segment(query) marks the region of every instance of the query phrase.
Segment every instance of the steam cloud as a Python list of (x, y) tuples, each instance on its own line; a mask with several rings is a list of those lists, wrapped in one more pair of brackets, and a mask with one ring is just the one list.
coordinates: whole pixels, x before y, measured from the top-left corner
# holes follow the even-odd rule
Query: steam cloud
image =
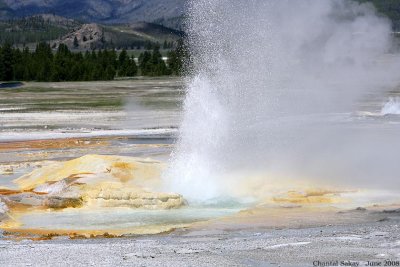
[(353, 115), (370, 96), (383, 93), (398, 83), (400, 61), (393, 55), (387, 54), (392, 45), (391, 25), (388, 20), (377, 15), (372, 5), (343, 0), (299, 0), (295, 1), (285, 0), (193, 0), (190, 5), (187, 26), (193, 68), (187, 82), (187, 93), (179, 139), (169, 170), (164, 174), (170, 191), (178, 191), (191, 200), (202, 200), (235, 195), (238, 186), (248, 187), (242, 195), (255, 195), (257, 190), (248, 185), (254, 176), (262, 177), (262, 186), (267, 187), (274, 179), (289, 178), (295, 181), (308, 181), (311, 185), (322, 184), (348, 186), (389, 188), (394, 185), (399, 185), (400, 166), (397, 162), (400, 155), (400, 142), (394, 134), (399, 127)]

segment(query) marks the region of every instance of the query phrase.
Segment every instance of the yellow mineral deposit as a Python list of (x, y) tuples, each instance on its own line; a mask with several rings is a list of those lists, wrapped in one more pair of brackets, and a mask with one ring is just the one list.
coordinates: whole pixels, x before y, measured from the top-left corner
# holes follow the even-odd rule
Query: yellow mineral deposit
[(282, 203), (303, 204), (332, 204), (345, 203), (347, 200), (340, 195), (346, 192), (342, 191), (335, 191), (315, 189), (313, 190), (309, 189), (304, 192), (298, 191), (290, 191), (280, 196), (273, 197), (272, 200), (277, 203)]
[[(161, 183), (160, 175), (165, 166), (163, 163), (154, 160), (115, 156), (89, 155), (65, 162), (56, 162), (37, 169), (15, 180), (14, 183), (18, 185), (19, 190), (0, 190), (0, 196), (10, 209), (8, 219), (2, 222), (2, 227), (14, 232), (27, 232), (20, 228), (19, 218), (24, 214), (47, 212), (58, 212), (65, 210), (78, 208), (82, 212), (111, 207), (118, 208), (161, 210), (179, 208), (185, 204), (183, 197), (178, 194), (157, 192)], [(131, 233), (156, 233), (170, 230), (171, 226), (138, 227), (133, 230), (125, 230)], [(99, 235), (101, 229), (97, 231), (81, 231), (82, 233)], [(60, 229), (53, 233), (71, 233), (71, 231)], [(119, 234), (122, 230), (116, 230), (114, 234)]]
[(246, 175), (246, 179), (234, 177), (231, 178), (232, 182), (227, 186), (232, 194), (237, 197), (247, 197), (250, 195), (256, 199), (259, 203), (282, 204), (314, 205), (323, 204), (343, 204), (352, 202), (351, 195), (358, 192), (357, 190), (350, 190), (344, 187), (328, 185), (320, 182), (316, 182), (317, 179), (312, 180), (305, 177), (285, 177), (281, 175), (272, 173), (268, 173), (266, 174), (260, 174)]
[[(5, 189), (0, 191), (0, 199), (10, 208), (7, 220), (3, 220), (1, 227), (9, 232), (18, 235), (26, 235), (30, 233), (34, 235), (49, 236), (66, 235), (71, 237), (86, 236), (119, 236), (125, 234), (154, 234), (169, 231), (177, 228), (190, 226), (189, 222), (160, 223), (156, 222), (148, 225), (140, 225), (126, 229), (56, 229), (44, 227), (34, 228), (24, 224), (21, 218), (28, 217), (40, 218), (41, 214), (48, 216), (53, 214), (58, 218), (64, 214), (80, 215), (97, 213), (100, 219), (104, 213), (104, 209), (112, 209), (117, 214), (132, 210), (147, 210), (151, 211), (177, 209), (186, 205), (183, 196), (173, 193), (162, 193), (161, 173), (167, 165), (156, 160), (120, 156), (88, 155), (79, 158), (63, 162), (53, 162), (39, 168), (15, 180), (14, 183), (18, 186), (18, 190), (9, 190)], [(280, 177), (266, 179), (263, 175), (247, 179), (245, 184), (231, 182), (230, 190), (237, 197), (243, 197), (251, 192), (257, 201), (256, 206), (248, 209), (228, 219), (220, 220), (225, 224), (229, 222), (246, 222), (254, 224), (264, 223), (268, 219), (270, 225), (282, 224), (289, 217), (297, 218), (299, 222), (308, 214), (314, 214), (317, 221), (321, 214), (336, 212), (330, 205), (345, 203), (351, 201), (342, 196), (353, 192), (344, 190), (311, 189), (303, 178), (302, 183)], [(286, 210), (291, 205), (301, 209)], [(312, 210), (313, 206), (318, 206), (318, 210)]]
[(164, 166), (161, 162), (143, 159), (115, 156), (87, 155), (87, 156), (64, 162), (58, 162), (53, 164), (36, 170), (29, 174), (23, 176), (14, 182), (22, 189), (27, 190), (32, 189), (47, 182), (56, 182), (69, 177), (77, 177), (91, 174), (96, 175), (101, 175), (108, 174), (112, 178), (124, 182), (128, 182), (134, 179), (136, 183), (149, 183), (154, 185), (154, 182), (159, 180), (160, 173)]
[(15, 181), (21, 190), (26, 191), (31, 190), (36, 193), (46, 193), (50, 195), (62, 197), (69, 199), (82, 199), (82, 206), (90, 206), (125, 207), (153, 209), (165, 209), (181, 207), (184, 203), (182, 196), (175, 194), (171, 194), (155, 192), (160, 186), (160, 176), (161, 172), (165, 166), (161, 162), (148, 159), (114, 156), (88, 155), (80, 158), (64, 162), (59, 162), (36, 170), (29, 174), (23, 176)]

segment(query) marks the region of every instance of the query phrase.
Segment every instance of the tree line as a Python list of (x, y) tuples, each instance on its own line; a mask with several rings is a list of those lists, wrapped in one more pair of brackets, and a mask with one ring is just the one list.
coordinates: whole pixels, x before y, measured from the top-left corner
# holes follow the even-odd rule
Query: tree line
[(112, 80), (117, 77), (150, 76), (179, 75), (182, 73), (183, 61), (186, 53), (182, 41), (180, 41), (176, 49), (172, 51), (168, 52), (168, 60), (164, 61), (160, 52), (159, 46), (154, 47), (153, 50), (141, 53), (137, 59), (129, 55), (126, 50), (122, 50), (119, 54), (116, 50), (95, 50), (75, 53), (70, 51), (66, 45), (60, 44), (56, 51), (53, 51), (48, 43), (39, 43), (34, 51), (30, 51), (27, 47), (21, 50), (8, 44), (3, 45), (0, 49), (0, 81), (33, 81), (48, 82), (71, 81), (85, 81)]

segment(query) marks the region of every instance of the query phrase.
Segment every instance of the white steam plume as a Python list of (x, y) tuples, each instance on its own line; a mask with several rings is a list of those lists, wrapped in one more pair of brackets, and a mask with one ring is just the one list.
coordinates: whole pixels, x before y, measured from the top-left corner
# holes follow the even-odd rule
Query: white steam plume
[(386, 180), (382, 184), (393, 182), (400, 171), (400, 166), (392, 159), (399, 159), (400, 153), (400, 142), (390, 136), (383, 142), (381, 137), (388, 129), (379, 126), (371, 127), (354, 122), (349, 114), (357, 110), (359, 102), (371, 92), (383, 91), (394, 86), (399, 78), (399, 62), (387, 55), (392, 43), (391, 26), (388, 20), (377, 15), (372, 5), (343, 0), (268, 0), (193, 0), (190, 5), (187, 29), (189, 37), (189, 45), (194, 68), (189, 78), (179, 141), (173, 155), (171, 165), (165, 176), (169, 190), (181, 192), (187, 199), (202, 200), (233, 195), (232, 187), (245, 183), (252, 174), (257, 173), (265, 176), (265, 184), (272, 175), (339, 184), (374, 185), (377, 180)]

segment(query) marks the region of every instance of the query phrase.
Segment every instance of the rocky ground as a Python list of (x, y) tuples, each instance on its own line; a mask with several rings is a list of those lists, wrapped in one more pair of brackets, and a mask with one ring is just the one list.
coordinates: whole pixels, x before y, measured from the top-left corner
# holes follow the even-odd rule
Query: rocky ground
[[(385, 192), (380, 192), (377, 197), (368, 192), (338, 191), (330, 190), (290, 192), (270, 197), (269, 201), (227, 217), (211, 216), (214, 220), (182, 226), (174, 232), (175, 224), (154, 232), (163, 234), (136, 236), (131, 229), (120, 238), (110, 238), (113, 234), (108, 228), (100, 233), (97, 238), (86, 238), (74, 229), (57, 237), (51, 228), (48, 233), (43, 230), (56, 222), (47, 218), (58, 219), (63, 213), (61, 208), (66, 207), (64, 219), (71, 213), (78, 219), (78, 223), (91, 226), (92, 208), (100, 206), (134, 208), (149, 208), (149, 214), (154, 206), (167, 208), (170, 217), (181, 217), (180, 209), (169, 210), (170, 205), (179, 207), (184, 203), (182, 197), (175, 195), (166, 195), (150, 189), (159, 187), (157, 179), (137, 179), (136, 172), (142, 170), (140, 177), (153, 177), (152, 172), (142, 164), (149, 165), (160, 172), (161, 162), (170, 151), (172, 141), (162, 135), (153, 140), (148, 138), (107, 137), (81, 137), (84, 132), (114, 131), (118, 130), (169, 129), (175, 125), (179, 118), (176, 105), (180, 100), (179, 92), (180, 82), (173, 80), (144, 80), (135, 82), (125, 81), (98, 83), (28, 84), (20, 92), (6, 91), (0, 102), (3, 119), (0, 129), (3, 140), (0, 145), (0, 171), (1, 185), (0, 220), (21, 223), (14, 225), (5, 225), (4, 231), (0, 231), (0, 266), (315, 266), (364, 266), (367, 261), (385, 266), (385, 260), (394, 260), (386, 266), (400, 266), (395, 260), (400, 260), (400, 206), (374, 206), (384, 196), (385, 201), (390, 196)], [(101, 209), (95, 218), (122, 223), (133, 223), (125, 213), (104, 213)], [(331, 207), (345, 201), (369, 199), (370, 206), (352, 202), (354, 210), (346, 211)], [(74, 102), (77, 97), (83, 103), (73, 113), (67, 104), (60, 113), (60, 104)], [(51, 112), (31, 112), (32, 102), (39, 111), (42, 106), (47, 110), (52, 102)], [(154, 161), (126, 158), (121, 155), (159, 159)], [(116, 98), (115, 105), (103, 107), (102, 102)], [(92, 155), (78, 158), (88, 154), (117, 154), (122, 156), (114, 157)], [(38, 236), (18, 236), (18, 230), (25, 231)], [(48, 136), (60, 135), (65, 139), (47, 140)], [(40, 217), (45, 226), (29, 221)], [(133, 99), (126, 108), (120, 99)], [(190, 210), (190, 218), (197, 214), (200, 210)], [(152, 217), (141, 216), (136, 218), (146, 218), (153, 223)], [(74, 206), (82, 207), (82, 214), (78, 211)], [(397, 191), (392, 199), (398, 199)], [(33, 224), (35, 229), (26, 229)], [(31, 137), (39, 135), (41, 140)], [(14, 227), (15, 234), (10, 234)], [(368, 207), (354, 209), (359, 206)]]
[(334, 226), (330, 225), (317, 227), (294, 229), (268, 229), (249, 226), (239, 230), (225, 229), (213, 230), (208, 228), (191, 230), (180, 230), (170, 234), (164, 235), (119, 238), (115, 239), (86, 239), (76, 240), (62, 239), (36, 242), (27, 240), (18, 242), (0, 239), (0, 266), (7, 266), (317, 266), (319, 260), (321, 264), (331, 261), (331, 265), (318, 265), (322, 266), (335, 266), (337, 260), (340, 266), (366, 266), (368, 260), (384, 265), (386, 260), (396, 261), (400, 259), (400, 233), (398, 212), (393, 211), (389, 216), (376, 222)]
[[(99, 207), (126, 207), (139, 208), (150, 211), (156, 208), (172, 212), (171, 207), (178, 208), (186, 204), (179, 195), (148, 192), (143, 189), (151, 185), (156, 187), (163, 163), (151, 160), (117, 156), (88, 155), (74, 160), (52, 163), (14, 180), (19, 190), (0, 190), (0, 213), (5, 223), (0, 234), (0, 266), (366, 266), (368, 261), (384, 266), (398, 266), (400, 259), (400, 205), (375, 205), (353, 209), (334, 208), (331, 204), (341, 198), (341, 193), (333, 191), (314, 191), (301, 194), (292, 192), (285, 197), (250, 207), (235, 214), (206, 221), (195, 222), (173, 227), (169, 224), (162, 228), (157, 223), (145, 231), (132, 229), (120, 230), (116, 233), (99, 229), (99, 234), (93, 234), (89, 231), (57, 231), (40, 226), (30, 229), (23, 226), (30, 221), (22, 216), (33, 211), (53, 219), (62, 215), (61, 209), (82, 211), (78, 218), (87, 224), (85, 214)], [(96, 216), (110, 216), (101, 212)], [(140, 232), (146, 235), (132, 235)]]

